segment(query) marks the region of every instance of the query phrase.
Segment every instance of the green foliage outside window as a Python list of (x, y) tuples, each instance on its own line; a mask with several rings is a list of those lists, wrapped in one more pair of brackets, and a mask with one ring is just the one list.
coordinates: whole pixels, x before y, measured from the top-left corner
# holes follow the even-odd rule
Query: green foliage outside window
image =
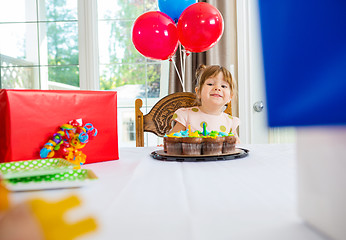
[(78, 37), (78, 25), (77, 21), (65, 22), (58, 22), (62, 19), (76, 19), (77, 17), (75, 12), (65, 8), (66, 4), (66, 0), (55, 0), (51, 1), (46, 1), (46, 17), (48, 21), (46, 25), (48, 50), (48, 72), (49, 80), (52, 81), (71, 85), (79, 87), (79, 70), (78, 66), (79, 62)]
[[(110, 63), (104, 72), (100, 72), (100, 87), (104, 90), (113, 89), (128, 84), (140, 84), (144, 86), (147, 84), (148, 97), (158, 97), (159, 92), (160, 72), (160, 62), (151, 61), (139, 54), (132, 43), (131, 36), (131, 32), (132, 26), (136, 18), (142, 13), (138, 5), (143, 4), (143, 1), (130, 1), (120, 0), (116, 2), (122, 11), (118, 12), (115, 20), (109, 15), (99, 17), (106, 19), (113, 19), (106, 22), (110, 29), (110, 36), (108, 50), (110, 57)], [(153, 1), (146, 2), (146, 7), (153, 8)]]
[[(133, 23), (138, 16), (143, 13), (143, 7), (141, 12), (139, 6), (143, 4), (143, 0), (132, 1), (124, 0), (118, 0), (117, 4), (120, 10), (115, 20), (113, 16), (98, 16), (104, 19), (108, 19), (106, 22), (110, 32), (110, 38), (108, 41), (109, 63), (100, 67), (100, 90), (107, 90), (114, 89), (121, 86), (129, 84), (139, 84), (146, 88), (147, 97), (158, 97), (159, 92), (160, 74), (160, 62), (148, 60), (137, 52), (132, 43), (131, 36), (131, 31)], [(58, 22), (62, 19), (76, 19), (76, 13), (63, 7), (66, 5), (66, 0), (51, 0), (46, 2), (46, 9), (47, 19), (52, 22), (47, 22), (47, 34), (48, 50), (49, 80), (75, 86), (79, 86), (78, 49), (78, 25), (76, 21), (66, 22)], [(145, 11), (150, 10), (156, 10), (156, 1), (151, 0), (145, 2)]]

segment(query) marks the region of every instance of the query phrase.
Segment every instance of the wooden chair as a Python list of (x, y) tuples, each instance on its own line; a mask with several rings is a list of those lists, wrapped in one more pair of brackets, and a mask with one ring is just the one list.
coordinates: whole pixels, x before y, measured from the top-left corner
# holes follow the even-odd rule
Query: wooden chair
[[(196, 94), (189, 92), (179, 92), (170, 94), (157, 102), (153, 107), (148, 114), (144, 115), (140, 109), (142, 106), (142, 99), (136, 99), (135, 104), (135, 115), (136, 137), (136, 147), (144, 147), (144, 132), (151, 132), (155, 134), (160, 137), (162, 137), (171, 130), (172, 126), (172, 118), (175, 111), (180, 108), (192, 107), (197, 105), (196, 100)], [(228, 104), (225, 112), (232, 115), (232, 111), (231, 104)]]

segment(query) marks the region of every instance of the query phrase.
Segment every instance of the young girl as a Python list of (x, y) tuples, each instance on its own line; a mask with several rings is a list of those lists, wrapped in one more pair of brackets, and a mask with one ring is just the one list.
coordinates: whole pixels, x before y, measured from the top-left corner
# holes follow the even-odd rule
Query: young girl
[(203, 131), (203, 123), (205, 123), (208, 131), (214, 130), (224, 132), (232, 132), (236, 137), (239, 143), (239, 139), (236, 130), (240, 122), (239, 118), (230, 115), (223, 112), (227, 103), (232, 99), (235, 89), (235, 85), (231, 73), (223, 67), (216, 65), (207, 66), (201, 65), (197, 70), (196, 74), (198, 83), (195, 89), (197, 97), (198, 106), (178, 109), (173, 115), (173, 119), (176, 123), (171, 132), (176, 132), (187, 129), (190, 124), (191, 131), (197, 131), (195, 130)]

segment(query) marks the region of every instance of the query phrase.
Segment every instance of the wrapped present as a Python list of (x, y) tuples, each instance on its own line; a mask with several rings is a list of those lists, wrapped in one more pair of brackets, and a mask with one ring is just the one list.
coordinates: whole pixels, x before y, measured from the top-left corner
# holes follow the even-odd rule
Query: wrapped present
[(0, 162), (6, 162), (35, 159), (40, 158), (40, 151), (47, 141), (51, 139), (52, 135), (58, 131), (61, 125), (68, 122), (72, 119), (83, 119), (83, 123), (91, 123), (98, 129), (98, 136), (83, 148), (83, 152), (86, 156), (85, 164), (111, 160), (115, 160), (119, 158), (118, 149), (117, 112), (117, 94), (113, 91), (74, 91), (52, 90), (14, 90), (0, 89)]

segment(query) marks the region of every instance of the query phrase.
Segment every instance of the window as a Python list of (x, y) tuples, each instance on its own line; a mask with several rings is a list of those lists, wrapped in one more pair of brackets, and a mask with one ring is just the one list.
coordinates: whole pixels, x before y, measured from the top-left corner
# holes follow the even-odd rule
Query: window
[[(4, 3), (0, 9), (0, 31), (3, 35), (0, 39), (0, 67), (1, 71), (0, 88), (45, 89), (85, 89), (116, 90), (118, 94), (118, 110), (119, 146), (135, 146), (134, 131), (134, 100), (141, 97), (144, 103), (143, 111), (145, 114), (155, 102), (168, 91), (168, 62), (155, 61), (147, 59), (137, 52), (131, 41), (131, 29), (136, 18), (146, 11), (158, 9), (156, 0), (58, 0), (14, 0)], [(157, 145), (157, 139), (148, 135), (147, 141), (151, 145)], [(89, 31), (89, 25), (85, 22), (94, 24), (98, 38), (94, 36), (94, 32)], [(87, 42), (97, 50), (95, 55), (89, 53), (90, 48)], [(96, 74), (91, 77), (90, 71)]]
[(78, 32), (77, 2), (73, 0), (60, 1), (38, 0), (15, 0), (2, 5), (0, 12), (0, 30), (2, 34), (0, 41), (1, 81), (0, 80), (1, 88), (58, 89), (79, 89)]
[[(162, 77), (161, 66), (161, 61), (152, 61), (142, 56), (134, 47), (131, 40), (131, 32), (133, 24), (137, 17), (147, 11), (154, 10), (158, 10), (157, 4), (157, 0), (98, 0), (98, 14), (98, 37), (100, 89), (105, 90), (115, 89), (118, 94), (118, 117), (120, 118), (119, 125), (119, 140), (123, 146), (134, 146), (135, 140), (134, 135), (135, 129), (134, 120), (134, 100), (141, 97), (145, 106), (143, 110), (144, 112), (157, 101), (160, 96), (160, 92), (167, 93), (167, 83), (163, 91), (161, 79), (169, 79)], [(149, 145), (157, 145), (155, 139)], [(146, 138), (147, 143), (151, 138)]]

